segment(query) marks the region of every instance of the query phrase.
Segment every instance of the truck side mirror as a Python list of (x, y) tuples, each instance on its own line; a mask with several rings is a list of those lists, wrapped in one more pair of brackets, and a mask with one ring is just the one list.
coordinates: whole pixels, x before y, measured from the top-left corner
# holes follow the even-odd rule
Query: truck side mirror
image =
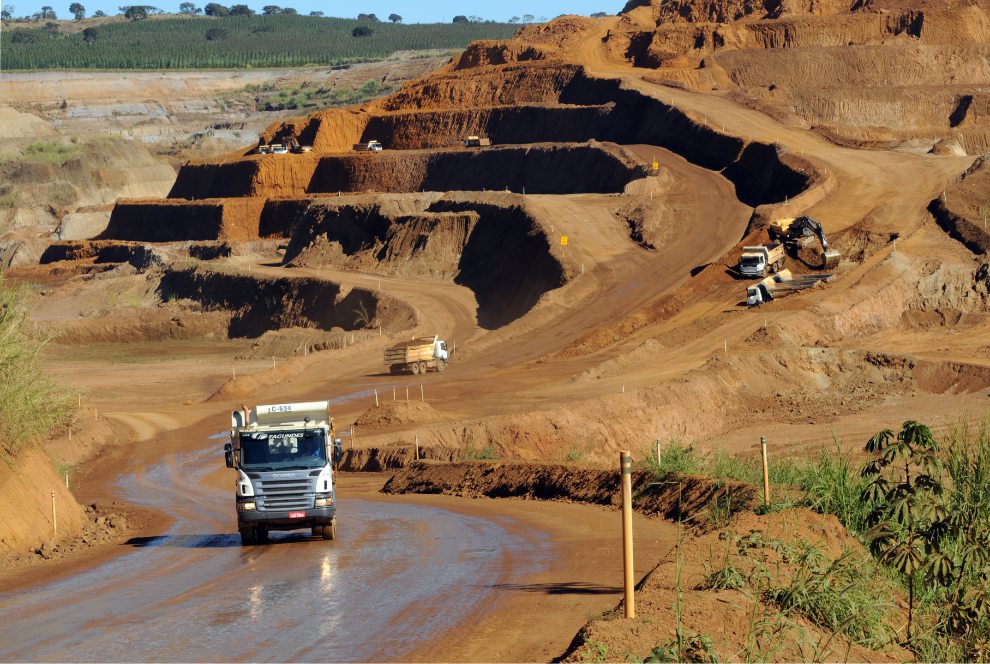
[(224, 453), (226, 466), (228, 468), (234, 468), (234, 464), (233, 453), (231, 449), (226, 449)]
[(340, 463), (343, 458), (343, 454), (342, 441), (339, 437), (334, 440), (334, 464), (337, 465)]

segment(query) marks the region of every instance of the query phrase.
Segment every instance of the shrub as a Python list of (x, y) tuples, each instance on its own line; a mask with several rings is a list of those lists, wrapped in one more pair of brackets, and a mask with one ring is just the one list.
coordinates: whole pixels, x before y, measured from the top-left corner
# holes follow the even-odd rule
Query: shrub
[(28, 339), (22, 332), (29, 312), (24, 288), (8, 288), (0, 273), (0, 441), (7, 452), (15, 454), (32, 438), (46, 433), (68, 422), (72, 412), (69, 394), (43, 376), (39, 369), (37, 358), (43, 344)]

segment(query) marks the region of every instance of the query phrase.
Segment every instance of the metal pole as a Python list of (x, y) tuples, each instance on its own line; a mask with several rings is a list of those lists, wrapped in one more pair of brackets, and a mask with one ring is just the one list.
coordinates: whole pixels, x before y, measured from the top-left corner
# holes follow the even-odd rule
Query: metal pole
[(397, 399), (396, 392), (396, 388), (397, 387), (393, 386), (393, 401), (396, 401)]
[(425, 401), (425, 396), (424, 387), (422, 383), (421, 384), (420, 386), (421, 390), (421, 402), (424, 401)]
[(620, 454), (620, 461), (622, 477), (623, 529), (624, 579), (625, 601), (625, 618), (635, 618), (633, 538), (632, 531), (632, 509), (631, 478), (632, 467), (631, 452), (623, 450)]
[(659, 465), (661, 453), (661, 439), (657, 437), (656, 444), (656, 458), (658, 465)]
[(769, 506), (770, 502), (770, 490), (768, 470), (768, 458), (766, 437), (761, 436), (761, 449), (763, 472), (764, 496), (764, 505)]
[(379, 405), (379, 399), (377, 389), (374, 389), (375, 404), (377, 408)]
[(55, 492), (51, 491), (52, 510), (53, 532), (53, 537), (57, 537), (57, 518), (56, 507)]
[(351, 438), (351, 449), (354, 449), (355, 445), (356, 436), (355, 429), (356, 424), (352, 424), (350, 434), (351, 432), (350, 440)]
[(409, 389), (407, 385), (406, 388), (406, 402), (408, 406), (409, 400)]

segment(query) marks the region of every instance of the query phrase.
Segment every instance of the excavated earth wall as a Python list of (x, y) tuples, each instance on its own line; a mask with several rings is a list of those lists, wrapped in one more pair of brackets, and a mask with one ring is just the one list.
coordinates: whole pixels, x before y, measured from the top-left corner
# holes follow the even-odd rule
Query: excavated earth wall
[(311, 204), (299, 222), (285, 252), (285, 263), (342, 268), (372, 268), (377, 272), (450, 278), (474, 291), (478, 303), (478, 318), (480, 326), (490, 329), (506, 324), (528, 312), (545, 292), (562, 286), (566, 280), (563, 267), (550, 251), (550, 242), (544, 230), (520, 205), (486, 203), (475, 200), (442, 198), (430, 204), (423, 213), (401, 215), (385, 214), (379, 204), (336, 204), (325, 202)]
[(227, 310), (235, 312), (228, 331), (230, 337), (259, 337), (266, 331), (292, 327), (354, 330), (380, 325), (387, 330), (405, 329), (414, 325), (416, 315), (408, 305), (365, 289), (356, 288), (346, 291), (336, 284), (323, 280), (303, 278), (271, 278), (213, 272), (198, 268), (166, 269), (157, 288), (161, 299), (190, 299), (201, 303), (206, 311)]
[(990, 214), (990, 164), (985, 157), (977, 160), (959, 179), (956, 183), (945, 191), (943, 196), (935, 199), (929, 204), (929, 210), (942, 228), (952, 237), (963, 244), (975, 254), (985, 255), (990, 252), (990, 230), (987, 225)]

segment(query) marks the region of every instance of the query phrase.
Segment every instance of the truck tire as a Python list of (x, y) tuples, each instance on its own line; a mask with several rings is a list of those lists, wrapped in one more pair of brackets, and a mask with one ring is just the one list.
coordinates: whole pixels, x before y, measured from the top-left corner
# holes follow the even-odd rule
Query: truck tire
[(389, 366), (389, 372), (392, 374), (397, 374), (401, 373), (402, 369), (401, 365), (394, 364)]
[(324, 540), (336, 540), (336, 519), (333, 519), (330, 525), (326, 525), (321, 528), (321, 535)]
[(447, 362), (444, 360), (440, 360), (437, 364), (437, 371), (439, 372), (443, 372), (447, 366)]
[(420, 364), (418, 363), (414, 363), (409, 366), (413, 375), (418, 375), (420, 372)]
[(269, 531), (265, 528), (259, 527), (255, 529), (255, 538), (258, 543), (269, 543)]
[(425, 375), (428, 371), (428, 367), (426, 363), (424, 362), (420, 362), (419, 364), (418, 362), (419, 369), (419, 373)]
[(241, 528), (239, 532), (242, 546), (251, 546), (257, 543), (256, 533), (254, 528)]

